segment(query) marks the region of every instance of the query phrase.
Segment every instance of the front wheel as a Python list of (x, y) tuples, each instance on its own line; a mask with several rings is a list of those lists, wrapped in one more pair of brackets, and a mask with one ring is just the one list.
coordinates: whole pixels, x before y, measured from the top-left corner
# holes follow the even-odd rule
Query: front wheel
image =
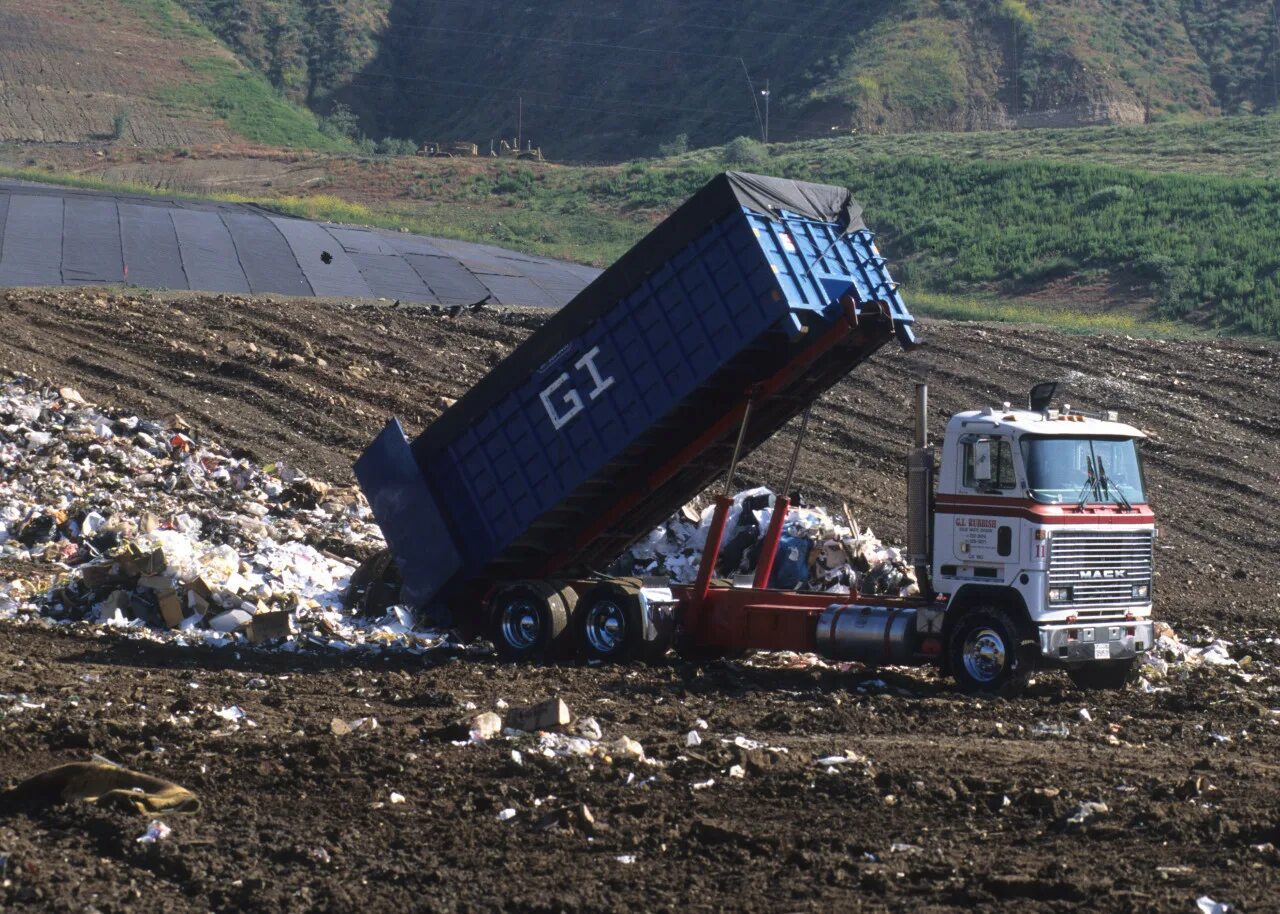
[(950, 637), (948, 657), (950, 670), (961, 690), (970, 693), (1013, 695), (1021, 691), (1029, 681), (1034, 669), (1034, 644), (1023, 638), (1020, 628), (1012, 615), (1000, 608), (989, 607), (970, 610), (956, 623)]
[(1124, 688), (1135, 666), (1135, 659), (1110, 661), (1096, 661), (1068, 670), (1068, 675), (1077, 688), (1088, 691), (1119, 690)]

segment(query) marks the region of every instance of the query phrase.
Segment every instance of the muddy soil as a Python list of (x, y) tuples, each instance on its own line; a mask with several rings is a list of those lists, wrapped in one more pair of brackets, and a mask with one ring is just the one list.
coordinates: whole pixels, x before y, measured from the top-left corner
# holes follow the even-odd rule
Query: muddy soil
[[(672, 660), (652, 667), (508, 666), (482, 655), (444, 651), (418, 659), (179, 648), (83, 629), (0, 626), (0, 784), (93, 753), (175, 780), (202, 796), (200, 814), (171, 820), (173, 835), (156, 845), (138, 844), (146, 819), (76, 804), (0, 817), (0, 908), (19, 910), (542, 910), (1192, 911), (1203, 894), (1248, 911), (1280, 910), (1280, 768), (1273, 612), (1279, 557), (1269, 518), (1280, 494), (1275, 346), (1079, 337), (1022, 327), (933, 322), (924, 328), (931, 344), (907, 356), (887, 349), (821, 401), (797, 477), (810, 500), (851, 510), (890, 540), (901, 538), (902, 460), (909, 434), (911, 381), (926, 376), (934, 385), (935, 430), (946, 412), (1021, 397), (1034, 380), (1063, 378), (1073, 405), (1114, 407), (1154, 435), (1147, 448), (1149, 484), (1162, 529), (1157, 596), (1160, 613), (1183, 636), (1221, 634), (1246, 667), (1186, 671), (1157, 692), (1077, 693), (1060, 674), (1046, 674), (1019, 700), (970, 700), (929, 673), (769, 668), (756, 661), (699, 666)], [(542, 317), (514, 312), (456, 319), (352, 303), (40, 290), (0, 292), (0, 367), (78, 387), (86, 397), (157, 417), (176, 411), (203, 432), (265, 460), (283, 457), (333, 481), (349, 479), (349, 462), (392, 412), (419, 429), (522, 339)], [(530, 737), (457, 747), (433, 732), (462, 716), (559, 695), (579, 717), (596, 717), (607, 739), (630, 736), (657, 762), (543, 757)], [(734, 485), (777, 482), (785, 470), (790, 430), (748, 460)], [(375, 716), (380, 726), (335, 737), (330, 721)], [(213, 713), (237, 704), (249, 718), (234, 726)], [(685, 745), (699, 718), (707, 723), (699, 747)], [(758, 750), (732, 744), (739, 735), (763, 744)]]

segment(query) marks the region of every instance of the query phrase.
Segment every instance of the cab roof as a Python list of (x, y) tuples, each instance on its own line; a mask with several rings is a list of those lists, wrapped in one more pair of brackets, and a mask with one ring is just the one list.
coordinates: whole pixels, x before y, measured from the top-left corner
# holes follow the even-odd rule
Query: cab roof
[(1116, 437), (1146, 439), (1146, 433), (1129, 424), (1073, 411), (1065, 414), (1056, 409), (1043, 412), (997, 407), (962, 412), (954, 415), (948, 423), (948, 432), (971, 433), (1004, 433), (1070, 437)]

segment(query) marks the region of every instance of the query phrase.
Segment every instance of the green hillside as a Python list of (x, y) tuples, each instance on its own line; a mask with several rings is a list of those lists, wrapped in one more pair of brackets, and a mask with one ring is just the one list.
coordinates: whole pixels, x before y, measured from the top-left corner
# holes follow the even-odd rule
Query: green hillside
[[(266, 187), (255, 200), (297, 215), (457, 237), (607, 266), (714, 173), (732, 167), (850, 186), (866, 206), (868, 220), (911, 297), (945, 295), (947, 312), (1072, 321), (1084, 313), (1084, 326), (1130, 326), (1136, 321), (1163, 320), (1187, 329), (1280, 337), (1280, 179), (1273, 178), (1280, 157), (1280, 117), (1230, 117), (1190, 125), (871, 137), (778, 144), (752, 161), (729, 164), (724, 147), (605, 168), (411, 157), (344, 157), (300, 163), (311, 176), (322, 166), (324, 196), (274, 197)], [(925, 298), (936, 313), (943, 299)], [(957, 307), (955, 296), (974, 301)]]
[(281, 90), (326, 112), (339, 100), (355, 110), (367, 135), (479, 142), (523, 134), (559, 160), (624, 159), (650, 154), (684, 136), (692, 146), (717, 145), (738, 134), (761, 136), (766, 111), (761, 91), (768, 84), (769, 137), (778, 140), (867, 133), (1116, 124), (1272, 110), (1280, 96), (1277, 27), (1274, 5), (1253, 0), (855, 0), (842, 4), (781, 4), (759, 0), (605, 0), (589, 5), (552, 0), (537, 4), (511, 4), (500, 0), (181, 0), (186, 6)]
[[(804, 145), (776, 148), (772, 157), (750, 165), (751, 170), (851, 187), (861, 201), (899, 277), (912, 290), (985, 295), (1040, 308), (1134, 313), (1200, 327), (1280, 337), (1280, 179), (1253, 177), (1153, 173), (1098, 164), (1039, 161), (981, 161), (829, 151), (818, 158)], [(500, 243), (533, 246), (550, 237), (558, 249), (600, 250), (600, 238), (614, 238), (597, 259), (607, 262), (725, 165), (697, 154), (675, 162), (637, 163), (619, 168), (537, 168), (512, 164), (454, 183), (445, 165), (433, 175), (434, 205), (413, 227), (428, 231), (457, 226)], [(450, 211), (477, 199), (493, 206), (487, 219), (470, 204), (463, 224)], [(615, 229), (605, 236), (587, 214), (606, 219)]]
[(352, 148), (348, 138), (337, 133), (325, 134), (315, 113), (286, 99), (265, 77), (236, 58), (223, 43), (173, 0), (101, 0), (91, 4), (69, 0), (34, 0), (5, 6), (0, 24), (0, 141), (23, 143), (107, 143), (159, 147), (253, 143), (305, 147), (337, 151)]

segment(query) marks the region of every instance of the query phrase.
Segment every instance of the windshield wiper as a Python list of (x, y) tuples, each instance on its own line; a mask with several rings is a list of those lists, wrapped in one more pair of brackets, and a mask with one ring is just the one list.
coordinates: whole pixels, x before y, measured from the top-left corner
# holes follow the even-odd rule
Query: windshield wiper
[(1095, 474), (1094, 458), (1091, 456), (1087, 458), (1087, 478), (1078, 496), (1077, 506), (1077, 510), (1083, 510), (1091, 491), (1098, 498), (1098, 487), (1097, 478)]
[(1118, 504), (1122, 506), (1126, 512), (1133, 511), (1132, 506), (1119, 487), (1112, 490), (1105, 469), (1101, 456), (1097, 457), (1097, 467), (1102, 496), (1105, 498), (1111, 498), (1113, 492)]

